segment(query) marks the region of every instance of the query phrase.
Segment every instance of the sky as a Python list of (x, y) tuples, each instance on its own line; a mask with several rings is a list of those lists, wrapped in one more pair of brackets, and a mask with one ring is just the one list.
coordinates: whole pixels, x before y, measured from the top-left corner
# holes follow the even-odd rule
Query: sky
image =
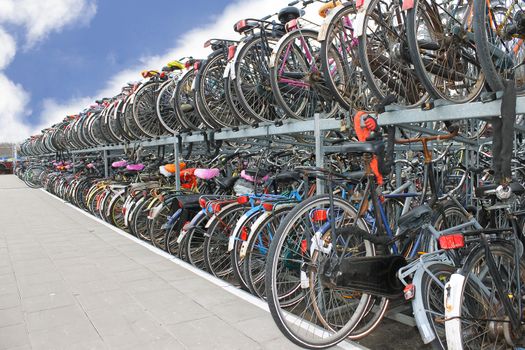
[(208, 38), (222, 38), (239, 39), (238, 35), (232, 29), (235, 21), (249, 17), (259, 17), (276, 12), (290, 0), (194, 0), (190, 1), (170, 0), (150, 0), (146, 2), (137, 0), (0, 0), (0, 142), (18, 142), (61, 120), (67, 115), (75, 114), (98, 98), (115, 96), (126, 82), (139, 80), (141, 69), (159, 69), (168, 61), (186, 56), (204, 57), (211, 52), (202, 46)]

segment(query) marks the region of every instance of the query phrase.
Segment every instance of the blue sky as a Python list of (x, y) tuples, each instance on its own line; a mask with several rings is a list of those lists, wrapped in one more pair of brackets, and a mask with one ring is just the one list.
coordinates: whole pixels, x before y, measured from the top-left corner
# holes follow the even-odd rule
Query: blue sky
[(131, 0), (0, 0), (0, 141), (19, 141), (43, 128), (61, 120), (66, 115), (76, 113), (96, 98), (117, 94), (124, 82), (140, 79), (139, 71), (148, 68), (160, 68), (166, 61), (188, 55), (207, 55), (208, 51), (201, 46), (210, 37), (239, 38), (232, 30), (234, 22), (244, 17), (263, 16), (287, 4), (287, 0), (195, 0), (191, 1), (169, 0), (151, 0), (147, 2)]

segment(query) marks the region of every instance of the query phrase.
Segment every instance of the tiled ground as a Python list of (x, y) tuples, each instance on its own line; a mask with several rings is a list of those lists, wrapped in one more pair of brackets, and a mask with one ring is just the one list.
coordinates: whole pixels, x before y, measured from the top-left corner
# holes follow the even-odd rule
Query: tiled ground
[(16, 176), (0, 176), (0, 350), (45, 349), (240, 349), (294, 349), (293, 345), (283, 337), (274, 324), (269, 313), (227, 291), (229, 287), (216, 285), (205, 279), (106, 227), (40, 190), (28, 189)]

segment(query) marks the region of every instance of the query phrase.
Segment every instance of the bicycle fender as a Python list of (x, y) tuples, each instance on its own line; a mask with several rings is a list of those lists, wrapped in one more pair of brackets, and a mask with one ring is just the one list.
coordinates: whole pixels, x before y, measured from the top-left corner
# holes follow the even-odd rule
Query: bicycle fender
[(463, 350), (461, 328), (460, 329), (461, 319), (459, 318), (461, 306), (462, 296), (465, 282), (465, 278), (462, 274), (454, 273), (445, 286), (444, 300), (445, 310), (445, 324), (447, 344), (449, 350)]
[(426, 272), (424, 268), (418, 268), (414, 274), (412, 283), (416, 286), (415, 291), (415, 297), (411, 300), (412, 308), (417, 327), (424, 344), (427, 344), (433, 341), (436, 337), (432, 327), (428, 321), (428, 319), (426, 316), (426, 311), (423, 302), (423, 298), (421, 288), (416, 287), (421, 285), (421, 281), (423, 276)]
[(363, 6), (362, 6), (357, 10), (357, 14), (355, 20), (355, 24), (354, 28), (356, 37), (360, 37), (363, 35), (364, 29), (364, 22), (366, 15), (367, 10), (370, 3), (370, 0), (365, 0)]
[[(318, 37), (317, 41), (322, 42), (326, 40), (327, 31), (330, 24), (335, 15), (342, 9), (346, 7), (342, 5), (338, 5), (330, 11), (328, 15), (324, 20), (319, 31)], [(353, 2), (352, 5), (353, 7)]]
[(275, 65), (277, 57), (276, 56), (276, 51), (289, 36), (298, 31), (303, 32), (307, 32), (315, 34), (319, 35), (317, 34), (319, 33), (315, 30), (309, 29), (299, 29), (288, 33), (281, 37), (277, 43), (274, 47), (270, 56), (269, 64), (269, 68), (273, 68)]
[(272, 212), (266, 212), (266, 211), (260, 215), (252, 225), (250, 229), (250, 232), (247, 240), (243, 242), (242, 243), (240, 251), (240, 255), (241, 259), (245, 257), (246, 255), (248, 246), (248, 242), (253, 238), (253, 236), (258, 228), (265, 219), (273, 214)]
[[(206, 223), (205, 228), (206, 229), (208, 229), (212, 224), (213, 223), (218, 220), (218, 218), (217, 214), (213, 214), (213, 215), (210, 220)], [(238, 203), (236, 202), (232, 203), (231, 203), (222, 208), (221, 212), (233, 206), (238, 205)]]
[(234, 249), (235, 243), (240, 235), (242, 228), (249, 219), (258, 212), (263, 209), (256, 207), (251, 209), (242, 215), (240, 219), (238, 220), (232, 233), (229, 237), (228, 244), (228, 252), (230, 252)]
[(232, 80), (236, 79), (235, 67), (238, 59), (239, 53), (246, 44), (246, 43), (250, 41), (253, 36), (253, 35), (246, 37), (246, 39), (240, 42), (237, 47), (236, 51), (233, 58), (230, 62), (231, 62), (230, 71), (230, 75), (229, 75)]

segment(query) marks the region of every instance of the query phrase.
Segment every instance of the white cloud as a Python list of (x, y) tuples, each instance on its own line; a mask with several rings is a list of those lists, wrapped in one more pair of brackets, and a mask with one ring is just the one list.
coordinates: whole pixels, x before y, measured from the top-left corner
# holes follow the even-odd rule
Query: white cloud
[(0, 51), (0, 71), (9, 65), (13, 59), (15, 55), (16, 51), (16, 43), (12, 36), (10, 35), (0, 27), (0, 47), (2, 48)]
[(22, 140), (30, 136), (31, 128), (26, 125), (22, 119), (31, 113), (27, 108), (30, 97), (28, 93), (24, 90), (22, 86), (16, 84), (9, 80), (5, 75), (0, 73), (0, 142), (13, 142)]
[(88, 24), (96, 12), (96, 4), (94, 0), (0, 0), (0, 23), (8, 23), (23, 26), (26, 30), (26, 43), (29, 47), (46, 38), (49, 33), (61, 31), (64, 27), (74, 24), (78, 26)]
[[(2, 72), (12, 61), (16, 54), (17, 44), (13, 36), (6, 32), (5, 28), (22, 27), (25, 32), (26, 43), (24, 47), (29, 48), (43, 40), (51, 33), (60, 31), (67, 26), (73, 25), (86, 25), (96, 13), (96, 4), (94, 0), (0, 0), (0, 142), (10, 141), (20, 141), (59, 120), (57, 114), (64, 111), (51, 101), (44, 102), (46, 113), (42, 113), (42, 119), (38, 128), (31, 127), (26, 121), (27, 116), (31, 114), (29, 108), (30, 94), (20, 85), (12, 81)], [(71, 102), (70, 108), (76, 108), (77, 104), (72, 102), (86, 101), (86, 98)]]

